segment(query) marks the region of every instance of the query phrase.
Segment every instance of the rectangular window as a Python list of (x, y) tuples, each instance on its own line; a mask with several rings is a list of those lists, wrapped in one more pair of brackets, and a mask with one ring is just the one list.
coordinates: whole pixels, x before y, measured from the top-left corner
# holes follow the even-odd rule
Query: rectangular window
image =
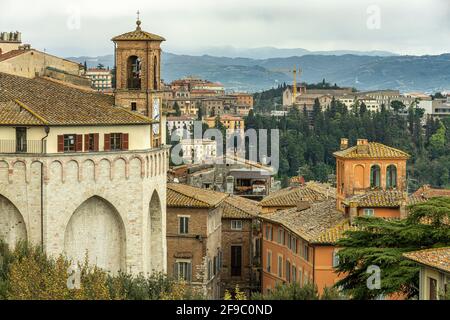
[(183, 281), (189, 282), (193, 279), (191, 279), (192, 271), (192, 266), (191, 262), (179, 262), (175, 263), (175, 278), (181, 280), (185, 280)]
[(281, 278), (283, 274), (283, 260), (282, 256), (278, 256), (278, 277), (280, 277)]
[(27, 152), (27, 128), (23, 127), (17, 127), (16, 130), (16, 152), (20, 153), (21, 152)]
[(242, 220), (231, 220), (231, 229), (234, 230), (242, 230), (243, 228), (242, 224)]
[(179, 234), (188, 234), (189, 232), (189, 217), (179, 217)]
[(231, 246), (231, 276), (241, 276), (242, 268), (242, 246)]
[(291, 266), (290, 262), (286, 260), (285, 273), (286, 280), (287, 282), (291, 282)]
[(111, 133), (110, 136), (110, 150), (121, 150), (122, 148), (122, 134), (120, 133)]
[(278, 228), (278, 237), (277, 242), (280, 244), (284, 242), (282, 240), (283, 236), (283, 230), (280, 228)]
[(304, 248), (304, 259), (308, 261), (309, 261), (309, 249), (307, 245), (305, 245)]
[(299, 275), (298, 280), (301, 287), (303, 284), (302, 280), (303, 276), (302, 270), (300, 267), (299, 271)]
[(271, 273), (269, 272), (271, 272), (272, 260), (272, 253), (269, 251), (267, 251), (267, 272)]
[(135, 102), (131, 102), (131, 111), (137, 111), (137, 103)]
[(75, 152), (76, 148), (76, 135), (74, 134), (67, 134), (65, 135), (64, 136), (64, 152)]
[(339, 251), (335, 250), (333, 252), (333, 266), (334, 268), (338, 267), (339, 263), (339, 257), (338, 252)]
[(365, 208), (367, 209), (364, 209), (364, 216), (369, 217), (373, 217), (374, 215), (374, 209), (369, 208)]
[(297, 280), (297, 270), (296, 266), (292, 266), (292, 281), (294, 284)]
[(292, 250), (291, 248), (292, 252), (297, 253), (297, 239), (294, 237), (293, 236), (291, 240), (292, 242), (292, 246), (291, 244)]

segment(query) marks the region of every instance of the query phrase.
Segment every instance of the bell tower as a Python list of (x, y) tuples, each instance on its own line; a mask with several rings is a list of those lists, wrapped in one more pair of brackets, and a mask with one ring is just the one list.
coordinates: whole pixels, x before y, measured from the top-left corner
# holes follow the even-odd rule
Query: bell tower
[(115, 67), (116, 77), (115, 100), (116, 105), (151, 118), (156, 121), (152, 131), (154, 141), (156, 141), (157, 146), (161, 142), (160, 124), (162, 97), (160, 90), (161, 50), (160, 44), (166, 40), (162, 37), (142, 30), (138, 10), (137, 15), (136, 30), (111, 38), (115, 45)]

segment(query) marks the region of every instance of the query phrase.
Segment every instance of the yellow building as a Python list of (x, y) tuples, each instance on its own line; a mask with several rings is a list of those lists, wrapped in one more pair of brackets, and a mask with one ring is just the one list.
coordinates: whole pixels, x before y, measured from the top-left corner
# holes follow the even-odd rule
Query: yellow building
[(408, 259), (420, 264), (419, 287), (419, 300), (436, 300), (443, 299), (444, 296), (448, 295), (448, 286), (450, 282), (450, 247), (443, 247), (445, 248), (428, 249), (405, 253), (404, 256)]
[[(245, 123), (243, 118), (230, 115), (226, 114), (220, 116), (220, 121), (226, 129), (235, 130), (239, 130), (244, 131), (245, 129)], [(209, 117), (205, 119), (205, 121), (211, 129), (215, 127), (216, 120), (216, 117)]]

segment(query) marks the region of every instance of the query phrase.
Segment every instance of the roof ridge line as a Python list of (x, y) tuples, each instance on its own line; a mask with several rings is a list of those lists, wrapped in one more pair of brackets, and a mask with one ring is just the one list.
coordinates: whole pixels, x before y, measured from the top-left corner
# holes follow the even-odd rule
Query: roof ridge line
[(151, 118), (138, 113), (135, 113), (123, 107), (121, 107), (119, 106), (120, 109), (130, 114), (131, 115), (141, 118), (142, 120), (146, 120), (151, 124), (152, 124), (159, 122), (152, 119)]
[(13, 100), (20, 106), (26, 110), (36, 118), (45, 124), (48, 125), (49, 123), (47, 120), (38, 114), (33, 110), (29, 107), (27, 106), (22, 102), (17, 99)]

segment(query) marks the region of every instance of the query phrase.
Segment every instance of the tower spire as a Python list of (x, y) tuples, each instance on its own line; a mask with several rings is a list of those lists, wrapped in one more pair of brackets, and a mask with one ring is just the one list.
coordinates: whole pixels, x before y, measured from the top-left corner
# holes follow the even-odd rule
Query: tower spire
[(136, 14), (137, 14), (136, 26), (137, 24), (136, 30), (141, 30), (140, 24), (141, 26), (140, 15), (140, 11), (138, 10)]

